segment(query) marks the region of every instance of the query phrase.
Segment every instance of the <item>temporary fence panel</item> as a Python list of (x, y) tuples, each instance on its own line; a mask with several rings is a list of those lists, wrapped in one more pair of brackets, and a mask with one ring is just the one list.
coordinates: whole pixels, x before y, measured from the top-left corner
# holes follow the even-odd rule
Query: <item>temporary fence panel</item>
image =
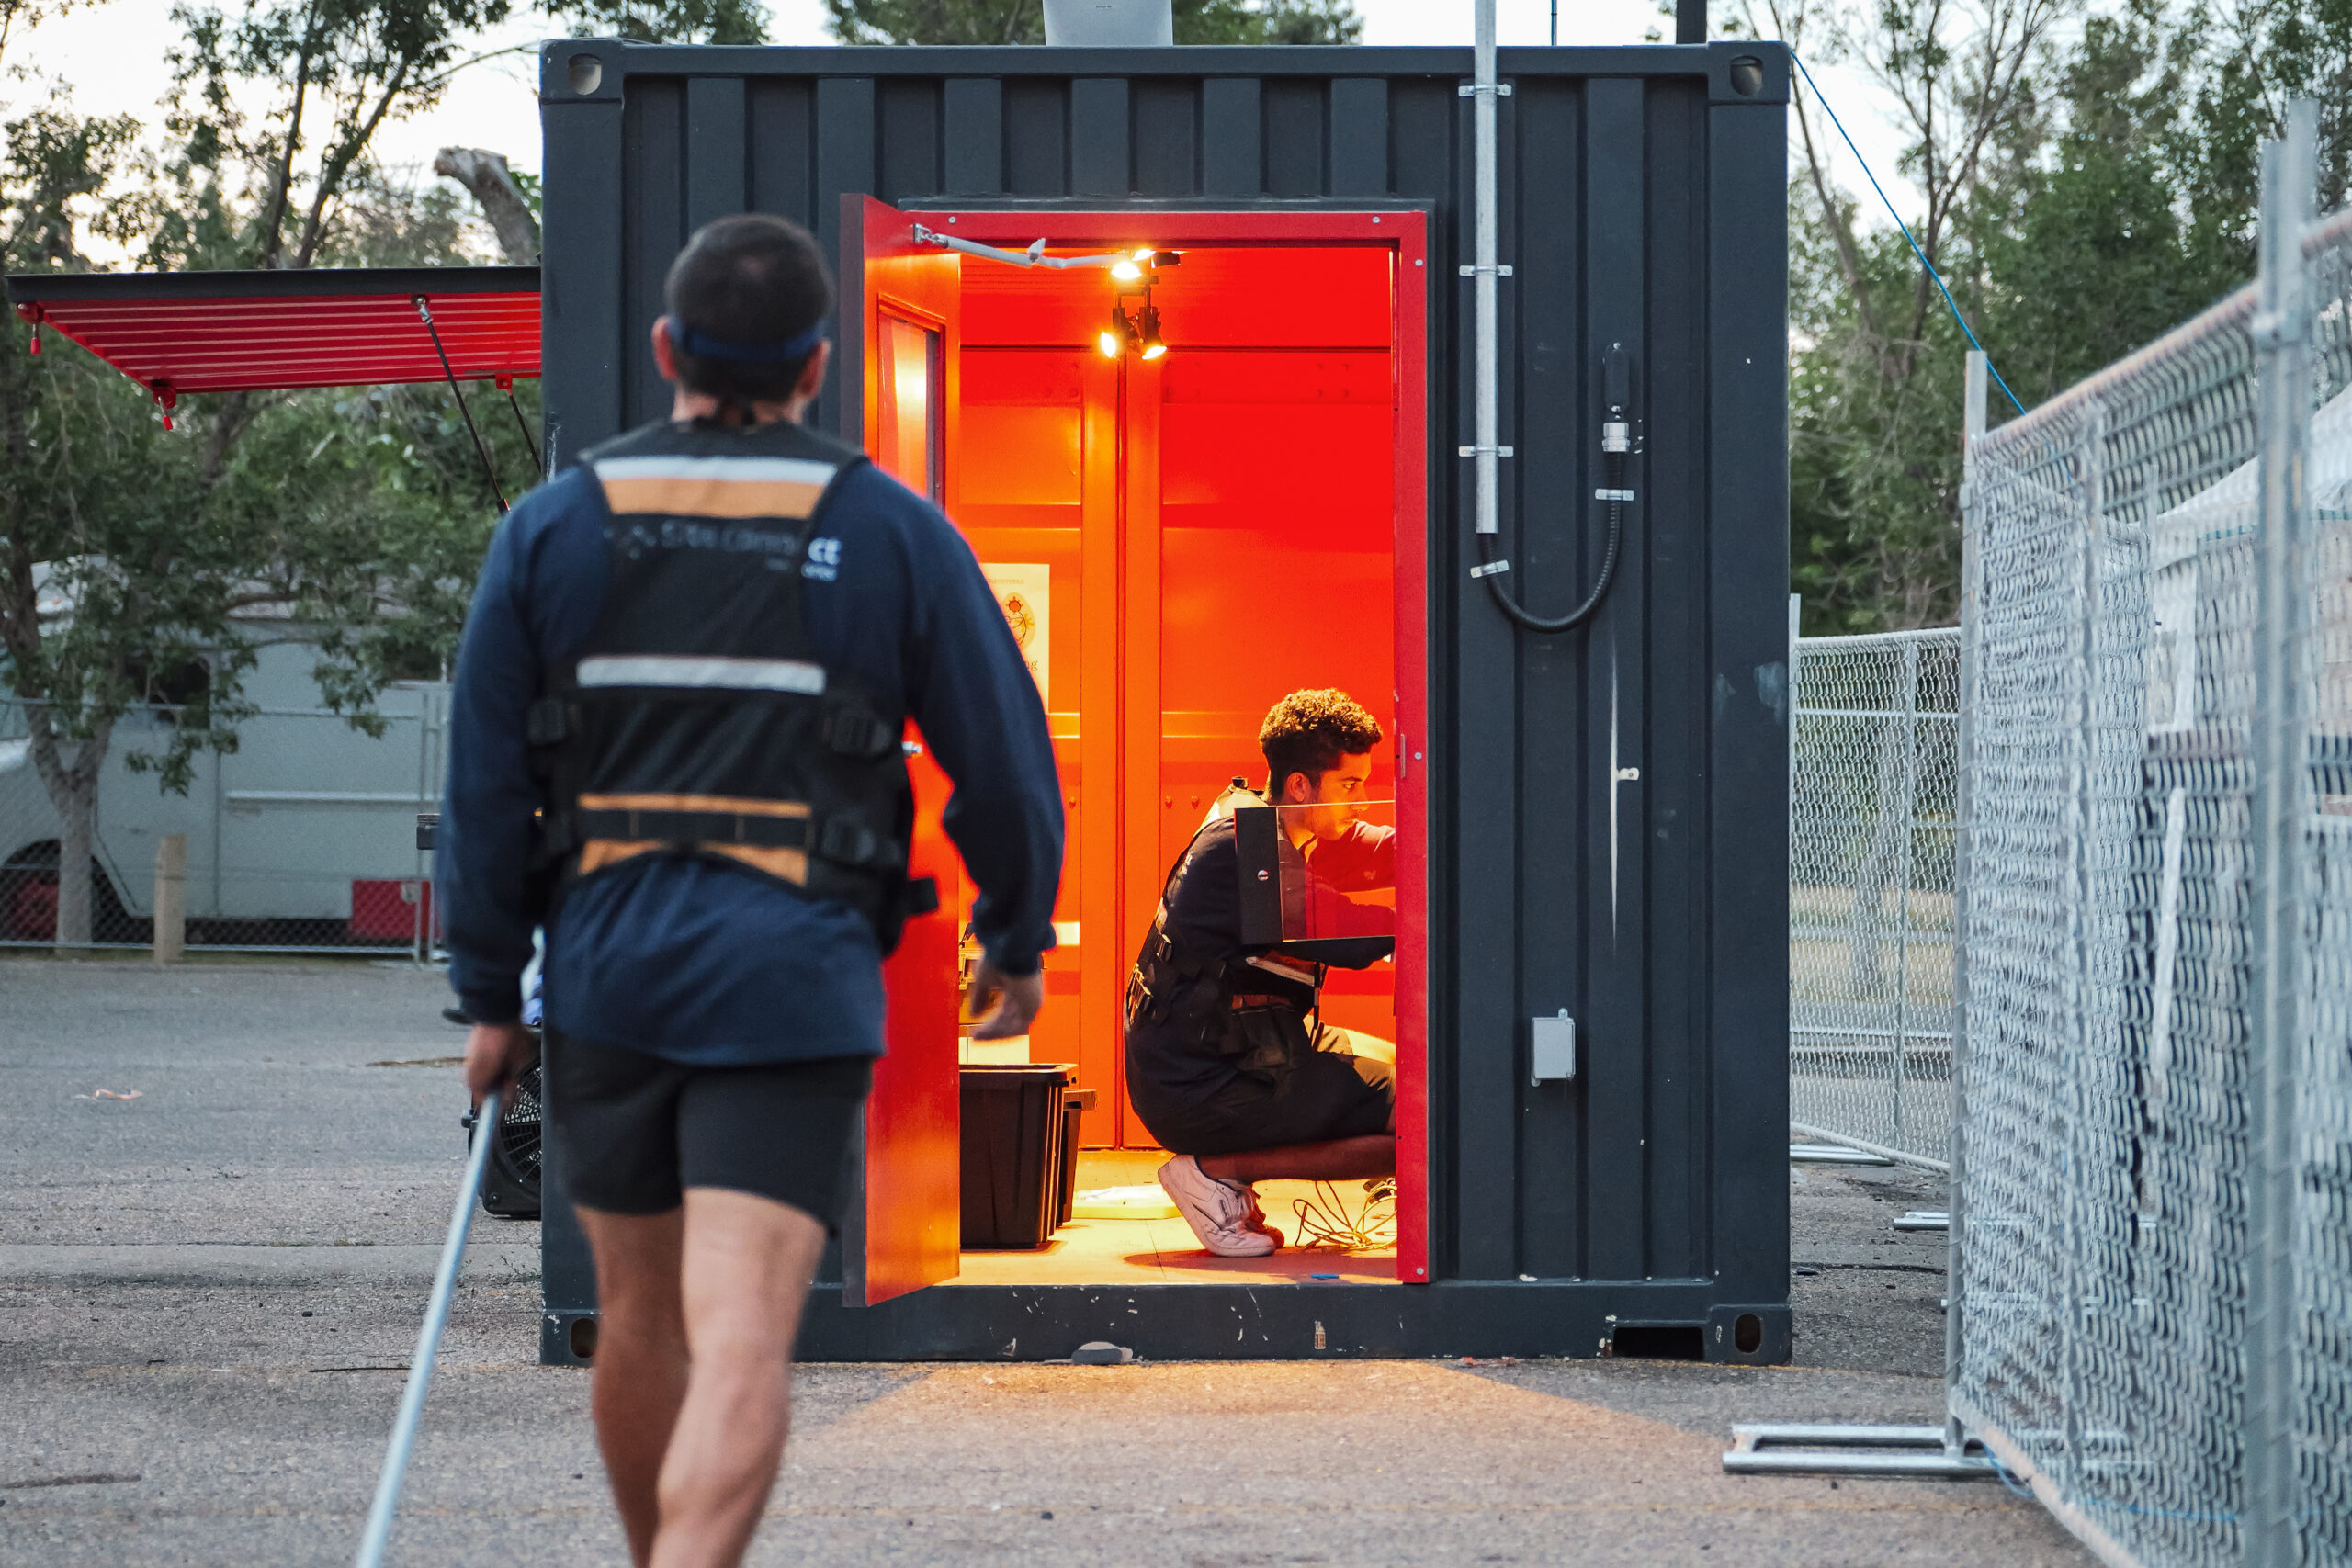
[[(226, 755), (199, 754), (185, 791), (164, 791), (155, 773), (132, 765), (167, 745), (175, 711), (166, 706), (135, 708), (116, 724), (99, 778), (92, 848), (92, 948), (141, 949), (152, 943), (155, 850), (165, 834), (186, 839), (187, 946), (193, 949), (296, 952), (382, 951), (428, 957), (437, 938), (432, 909), (429, 859), (416, 846), (416, 816), (436, 809), (443, 773), (447, 688), (433, 683), (395, 686), (381, 700), (382, 734), (371, 736), (344, 715), (318, 708), (263, 707), (237, 722), (238, 748)], [(56, 940), (61, 817), (32, 757), (28, 703), (0, 702), (0, 947), (50, 947)]]
[(1799, 639), (1794, 645), (1791, 784), (1791, 1119), (1793, 1131), (1937, 1170), (1949, 1169), (1954, 992), (1954, 862), (1959, 705), (1959, 627)]
[(2294, 241), (2272, 209), (2268, 300), (2251, 288), (1972, 447), (1970, 524), (1974, 596), (1968, 708), (1962, 1169), (1956, 1197), (1952, 1415), (2109, 1561), (2150, 1564), (2347, 1562), (2352, 1388), (2352, 213)]

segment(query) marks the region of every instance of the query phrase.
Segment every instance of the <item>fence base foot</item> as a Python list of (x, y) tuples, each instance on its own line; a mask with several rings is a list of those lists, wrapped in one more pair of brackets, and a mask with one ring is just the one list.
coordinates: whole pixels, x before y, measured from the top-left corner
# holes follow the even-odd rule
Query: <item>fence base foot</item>
[(1996, 1474), (1993, 1459), (1973, 1439), (1956, 1450), (1947, 1446), (1947, 1429), (1939, 1426), (1884, 1426), (1858, 1424), (1757, 1423), (1737, 1425), (1733, 1428), (1733, 1447), (1723, 1455), (1723, 1467), (1728, 1473), (1868, 1475), (1896, 1477), (1963, 1479), (1990, 1478)]

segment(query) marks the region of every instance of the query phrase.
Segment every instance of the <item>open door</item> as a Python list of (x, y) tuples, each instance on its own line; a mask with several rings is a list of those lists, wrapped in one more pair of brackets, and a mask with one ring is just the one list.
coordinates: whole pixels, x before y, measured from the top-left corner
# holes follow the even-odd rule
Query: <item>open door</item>
[[(938, 881), (941, 910), (908, 921), (899, 947), (885, 965), (887, 1055), (877, 1066), (859, 1144), (860, 1181), (848, 1207), (842, 1239), (845, 1302), (868, 1306), (957, 1276), (960, 1238), (958, 1009), (958, 913), (963, 906), (960, 863), (940, 824), (949, 782), (925, 751), (910, 759), (918, 808), (911, 874)], [(855, 195), (842, 197), (838, 390), (843, 434), (909, 487), (937, 501), (944, 495), (945, 421), (954, 403), (958, 276), (955, 255), (911, 243), (911, 218), (883, 203)]]

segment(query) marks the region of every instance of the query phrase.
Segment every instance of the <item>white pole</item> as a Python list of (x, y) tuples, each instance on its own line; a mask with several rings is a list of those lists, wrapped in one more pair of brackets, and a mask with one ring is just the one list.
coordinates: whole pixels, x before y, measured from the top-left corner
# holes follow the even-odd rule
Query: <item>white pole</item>
[(185, 951), (187, 835), (175, 833), (159, 837), (155, 858), (153, 905), (153, 956), (157, 964), (180, 962)]
[(356, 1559), (356, 1568), (378, 1568), (390, 1536), (397, 1500), (416, 1434), (442, 1333), (445, 1328), (469, 1230), (499, 1123), (502, 1098), (494, 1091), (484, 1099), (475, 1122), (473, 1141), (462, 1186), (446, 1239), (418, 1342), (388, 1446), (388, 1451)]
[(1962, 530), (1954, 863), (1952, 1061), (1952, 1118), (1949, 1146), (1947, 1306), (1945, 1327), (1946, 1450), (1955, 1459), (1964, 1451), (1966, 1434), (1958, 1417), (1950, 1414), (1960, 1384), (1964, 1349), (1967, 1224), (1965, 1167), (1968, 1095), (1969, 983), (1968, 947), (1975, 694), (1981, 643), (1984, 478), (1977, 462), (1976, 443), (1988, 432), (1989, 360), (1983, 351), (1971, 351), (1966, 361), (1962, 513)]
[(1498, 533), (1498, 418), (1497, 140), (1496, 0), (1476, 0), (1474, 101), (1475, 184), (1474, 202), (1475, 435), (1476, 532), (1483, 536)]
[(2296, 1145), (2297, 1079), (2303, 1036), (2301, 925), (2305, 913), (2301, 870), (2310, 814), (2305, 670), (2310, 574), (2305, 558), (2305, 451), (2312, 412), (2309, 276), (2301, 241), (2312, 220), (2316, 170), (2316, 107), (2307, 99), (2290, 104), (2285, 139), (2263, 147), (2260, 231), (2260, 307), (2253, 324), (2259, 358), (2259, 497), (2251, 756), (2253, 793), (2251, 970), (2254, 987), (2246, 1115), (2248, 1242), (2243, 1532), (2245, 1568), (2285, 1568), (2300, 1560), (2293, 1433), (2297, 1401), (2294, 1213), (2300, 1185)]

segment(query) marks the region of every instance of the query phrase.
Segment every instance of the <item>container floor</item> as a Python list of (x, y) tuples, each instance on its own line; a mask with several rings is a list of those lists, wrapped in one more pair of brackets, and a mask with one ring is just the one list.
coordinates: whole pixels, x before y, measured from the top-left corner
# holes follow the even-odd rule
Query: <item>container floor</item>
[[(1226, 1258), (1205, 1252), (1181, 1216), (1164, 1219), (1075, 1220), (1057, 1231), (1046, 1247), (1033, 1251), (967, 1251), (962, 1255), (958, 1286), (1294, 1283), (1324, 1275), (1351, 1284), (1395, 1282), (1395, 1246), (1352, 1250), (1290, 1245), (1265, 1258)], [(1149, 1184), (1166, 1153), (1154, 1150), (1091, 1150), (1081, 1153), (1077, 1190)], [(1259, 1182), (1260, 1202), (1271, 1224), (1295, 1242), (1299, 1229), (1295, 1201), (1315, 1199), (1313, 1184), (1298, 1181)], [(1338, 1188), (1351, 1214), (1362, 1207), (1362, 1184), (1351, 1182)]]

